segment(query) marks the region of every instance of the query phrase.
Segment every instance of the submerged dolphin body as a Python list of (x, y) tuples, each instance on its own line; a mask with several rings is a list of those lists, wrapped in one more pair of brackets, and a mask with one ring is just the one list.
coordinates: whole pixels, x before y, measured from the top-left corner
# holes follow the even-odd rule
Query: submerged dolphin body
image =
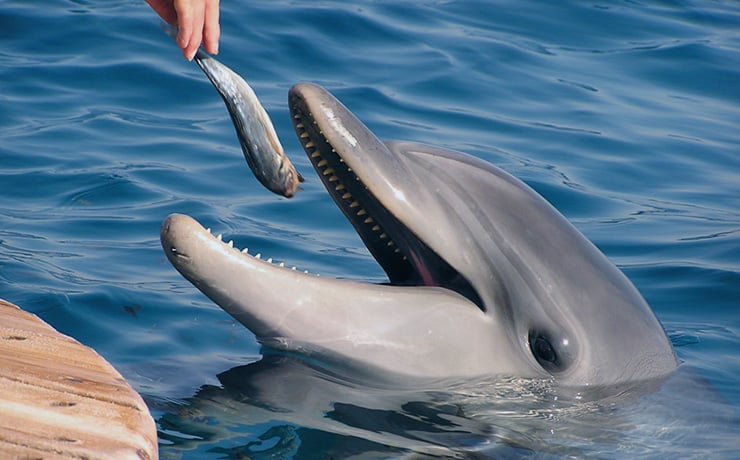
[(289, 103), (295, 129), (323, 183), (389, 277), (390, 284), (379, 285), (318, 277), (286, 269), (243, 253), (210, 234), (189, 216), (171, 214), (162, 225), (161, 240), (167, 256), (178, 271), (221, 307), (250, 329), (264, 346), (320, 358), (325, 363), (395, 379), (438, 379), (493, 375), (550, 378), (566, 386), (613, 385), (664, 377), (678, 365), (672, 347), (657, 319), (631, 282), (555, 209), (527, 185), (490, 164), (460, 153), (410, 142), (381, 143), (346, 107), (320, 86), (300, 82), (290, 90)]

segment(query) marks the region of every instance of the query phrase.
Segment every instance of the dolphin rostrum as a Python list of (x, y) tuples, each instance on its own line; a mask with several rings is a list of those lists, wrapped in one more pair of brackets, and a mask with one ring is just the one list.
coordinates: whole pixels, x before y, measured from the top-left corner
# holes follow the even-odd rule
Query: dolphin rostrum
[(675, 370), (677, 363), (670, 341), (646, 302), (625, 275), (543, 198), (524, 183), (491, 164), (465, 154), (411, 142), (381, 142), (348, 109), (322, 87), (300, 82), (289, 91), (289, 103), (295, 129), (321, 180), (389, 278), (388, 285), (322, 278), (288, 269), (239, 251), (211, 234), (190, 217), (173, 214), (162, 224), (161, 241), (167, 257), (181, 274), (254, 333), (263, 346), (314, 358), (329, 365), (396, 379), (440, 379), (495, 375), (553, 379), (564, 386), (615, 385), (660, 378)]

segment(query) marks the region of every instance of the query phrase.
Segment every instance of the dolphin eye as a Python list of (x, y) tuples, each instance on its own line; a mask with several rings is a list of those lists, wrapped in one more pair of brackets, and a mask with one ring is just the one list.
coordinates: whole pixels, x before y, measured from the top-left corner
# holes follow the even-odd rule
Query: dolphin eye
[(539, 364), (547, 371), (551, 373), (555, 373), (564, 371), (570, 363), (569, 355), (567, 349), (568, 341), (566, 340), (556, 343), (550, 338), (549, 334), (541, 331), (533, 330), (529, 334), (529, 344), (531, 352)]

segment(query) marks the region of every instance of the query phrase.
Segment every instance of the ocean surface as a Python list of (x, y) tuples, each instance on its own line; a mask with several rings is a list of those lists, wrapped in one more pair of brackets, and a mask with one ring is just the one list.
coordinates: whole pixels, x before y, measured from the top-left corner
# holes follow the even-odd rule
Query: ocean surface
[[(171, 39), (161, 32), (157, 15), (142, 1), (4, 0), (0, 10), (0, 295), (96, 350), (120, 370), (148, 404), (159, 426), (161, 458), (553, 458), (731, 458), (740, 456), (740, 136), (740, 3), (733, 1), (233, 1), (222, 4), (221, 61), (241, 74), (253, 87), (270, 114), (288, 155), (307, 179), (297, 196), (289, 201), (264, 190), (246, 167), (223, 102), (196, 65), (183, 59)], [(264, 360), (254, 336), (188, 283), (167, 261), (159, 243), (159, 225), (170, 212), (186, 213), (238, 244), (323, 276), (383, 283), (384, 275), (317, 179), (294, 134), (288, 115), (287, 90), (297, 81), (313, 81), (328, 88), (382, 139), (409, 139), (460, 150), (496, 164), (528, 183), (561, 211), (626, 273), (650, 304), (666, 330), (681, 362), (681, 376), (645, 398), (600, 401), (558, 400), (548, 389), (524, 382), (485, 381), (451, 386), (448, 391), (410, 395), (340, 384), (293, 358)], [(280, 394), (305, 397), (298, 401), (278, 399)]]

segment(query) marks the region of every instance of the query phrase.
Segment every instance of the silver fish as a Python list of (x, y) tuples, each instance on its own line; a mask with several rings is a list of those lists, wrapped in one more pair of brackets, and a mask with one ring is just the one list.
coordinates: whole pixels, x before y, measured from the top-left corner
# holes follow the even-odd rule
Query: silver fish
[(224, 101), (235, 127), (238, 139), (247, 162), (255, 176), (264, 186), (273, 192), (288, 197), (293, 196), (303, 178), (297, 171), (286, 155), (268, 115), (252, 89), (241, 76), (200, 49), (194, 59), (221, 95)]
[[(242, 77), (228, 67), (224, 65), (202, 50), (198, 50), (195, 60), (222, 97), (233, 122), (246, 161), (255, 176), (266, 188), (275, 193), (287, 197), (293, 197), (300, 183), (304, 181), (286, 155), (268, 115), (252, 89)], [(166, 23), (161, 26), (167, 34), (174, 38), (178, 30)]]

